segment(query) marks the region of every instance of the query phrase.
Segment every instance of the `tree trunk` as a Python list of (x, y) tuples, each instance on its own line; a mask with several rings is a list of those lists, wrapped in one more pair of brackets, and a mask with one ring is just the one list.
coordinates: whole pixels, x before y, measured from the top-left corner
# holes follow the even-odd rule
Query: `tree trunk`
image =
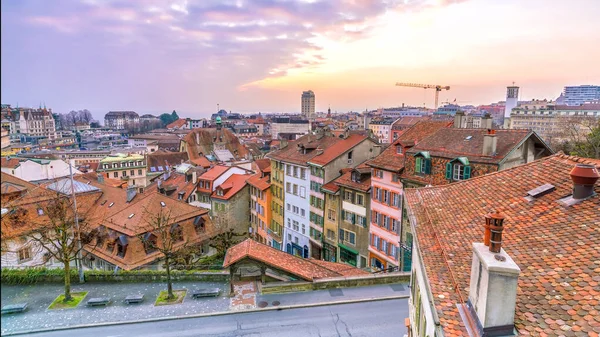
[(170, 300), (175, 298), (174, 294), (173, 293), (170, 269), (170, 261), (168, 257), (165, 258), (166, 269), (168, 293), (168, 295), (167, 299), (169, 299)]
[(64, 265), (64, 283), (65, 289), (64, 298), (64, 302), (68, 302), (72, 299), (71, 294), (71, 289), (70, 268), (70, 261), (67, 261)]

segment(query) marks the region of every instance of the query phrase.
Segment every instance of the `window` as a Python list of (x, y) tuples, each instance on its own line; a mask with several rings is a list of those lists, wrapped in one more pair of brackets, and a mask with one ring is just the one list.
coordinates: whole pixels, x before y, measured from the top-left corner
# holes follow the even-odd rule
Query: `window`
[(305, 168), (301, 168), (301, 177), (302, 179), (306, 179), (306, 170)]
[(341, 242), (346, 242), (351, 244), (354, 245), (355, 243), (356, 236), (354, 232), (348, 231), (343, 229), (339, 229), (339, 238)]
[(298, 186), (297, 184), (293, 184), (293, 193), (294, 195), (298, 195)]
[(288, 202), (287, 204), (287, 210), (290, 211), (291, 210), (291, 206)]
[(328, 212), (328, 219), (332, 221), (335, 221), (335, 211), (331, 209), (329, 209)]
[(383, 171), (378, 169), (374, 169), (373, 171), (373, 175), (378, 178), (382, 179), (383, 177)]
[(118, 172), (114, 172), (113, 174), (114, 178), (118, 178)]
[(431, 158), (430, 160), (428, 153), (426, 157), (421, 151), (415, 158), (415, 173), (418, 174), (431, 174)]
[(287, 182), (286, 185), (286, 191), (287, 193), (291, 193), (291, 183)]
[(135, 170), (130, 170), (130, 175), (133, 176), (135, 175)]
[(356, 204), (359, 205), (364, 205), (364, 196), (361, 194), (356, 194)]
[(305, 224), (302, 224), (302, 234), (305, 234), (306, 227)]
[(291, 165), (287, 165), (286, 168), (286, 175), (290, 176), (291, 174), (291, 169), (292, 169)]
[(300, 213), (302, 217), (305, 217), (305, 210), (304, 209), (300, 209)]
[(293, 175), (294, 177), (298, 177), (298, 167), (294, 166), (293, 169)]
[(335, 240), (335, 231), (331, 230), (332, 229), (327, 229), (327, 238), (331, 240)]
[(127, 176), (127, 172), (126, 171), (122, 171), (122, 177), (126, 177)]
[(396, 154), (402, 154), (402, 146), (400, 145), (396, 145)]
[(294, 220), (292, 223), (293, 230), (298, 231), (299, 231), (299, 222)]
[(395, 173), (393, 173), (392, 176), (392, 182), (398, 182), (399, 180), (399, 175)]
[(305, 198), (306, 194), (305, 191), (305, 187), (302, 187), (301, 185), (300, 190), (300, 197)]
[(350, 191), (345, 191), (344, 194), (344, 200), (351, 202), (355, 201), (353, 199), (353, 193)]
[(347, 156), (348, 160), (352, 160), (353, 158), (353, 151), (349, 151)]
[(38, 208), (37, 211), (37, 212), (39, 216), (44, 215), (44, 210), (42, 208)]
[(142, 174), (142, 170), (140, 169), (138, 169), (138, 175), (141, 176)]
[(451, 180), (463, 180), (471, 178), (471, 168), (469, 164), (468, 159), (464, 157), (460, 157), (446, 164), (446, 179)]
[(24, 247), (18, 250), (17, 254), (18, 256), (18, 262), (20, 263), (28, 261), (32, 259), (31, 249), (28, 245), (27, 247)]
[(380, 251), (385, 252), (387, 255), (387, 241), (383, 240), (381, 240), (381, 244)]

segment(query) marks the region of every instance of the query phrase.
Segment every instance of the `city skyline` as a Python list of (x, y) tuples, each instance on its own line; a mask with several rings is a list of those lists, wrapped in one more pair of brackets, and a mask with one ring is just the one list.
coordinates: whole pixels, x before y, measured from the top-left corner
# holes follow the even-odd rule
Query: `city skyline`
[(540, 0), (521, 2), (514, 0), (499, 2), (479, 0), (394, 1), (382, 3), (359, 1), (333, 3), (314, 1), (283, 2), (271, 1), (249, 2), (163, 1), (84, 1), (59, 4), (41, 1), (2, 2), (2, 103), (36, 107), (40, 102), (60, 113), (87, 108), (99, 119), (110, 110), (134, 110), (141, 114), (176, 110), (186, 117), (204, 117), (218, 106), (236, 112), (300, 112), (300, 94), (307, 89), (316, 93), (316, 111), (326, 111), (329, 105), (333, 111), (359, 111), (403, 104), (432, 107), (434, 94), (430, 90), (394, 87), (396, 81), (450, 85), (452, 90), (440, 93), (440, 102), (457, 100), (459, 104), (484, 104), (504, 100), (506, 87), (514, 81), (521, 87), (520, 99), (556, 99), (565, 85), (600, 84), (600, 68), (593, 66), (600, 57), (600, 47), (592, 43), (600, 26), (595, 18), (600, 11), (600, 2), (589, 0), (555, 3), (551, 6)]

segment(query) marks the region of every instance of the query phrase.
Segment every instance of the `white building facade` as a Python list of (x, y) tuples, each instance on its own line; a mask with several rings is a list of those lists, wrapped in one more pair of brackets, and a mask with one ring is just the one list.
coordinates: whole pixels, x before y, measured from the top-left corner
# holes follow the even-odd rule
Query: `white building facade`
[(285, 203), (284, 216), (284, 221), (285, 225), (283, 242), (286, 252), (298, 256), (306, 258), (310, 256), (309, 222), (310, 206), (309, 208), (310, 184), (311, 181), (309, 167), (295, 164), (285, 163), (284, 188), (284, 199)]

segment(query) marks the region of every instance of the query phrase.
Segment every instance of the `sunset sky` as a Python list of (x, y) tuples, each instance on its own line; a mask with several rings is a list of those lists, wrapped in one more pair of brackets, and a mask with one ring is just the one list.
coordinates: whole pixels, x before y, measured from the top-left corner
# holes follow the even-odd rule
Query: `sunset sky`
[(451, 91), (441, 93), (441, 100), (476, 105), (504, 100), (506, 86), (514, 82), (521, 87), (521, 99), (542, 98), (555, 99), (565, 85), (600, 84), (600, 0), (389, 0), (305, 1), (115, 0), (50, 1), (46, 0), (3, 0), (1, 10), (1, 103), (37, 107), (42, 101), (56, 112), (87, 108), (99, 119), (110, 110), (133, 110), (139, 113), (158, 113), (175, 110), (185, 117), (203, 117), (216, 111), (217, 104), (234, 112), (299, 112), (301, 91), (310, 89), (315, 92), (317, 111), (325, 111), (330, 104), (333, 111), (359, 111), (404, 104), (432, 107), (434, 94), (431, 90), (394, 87), (396, 81), (451, 85)]

